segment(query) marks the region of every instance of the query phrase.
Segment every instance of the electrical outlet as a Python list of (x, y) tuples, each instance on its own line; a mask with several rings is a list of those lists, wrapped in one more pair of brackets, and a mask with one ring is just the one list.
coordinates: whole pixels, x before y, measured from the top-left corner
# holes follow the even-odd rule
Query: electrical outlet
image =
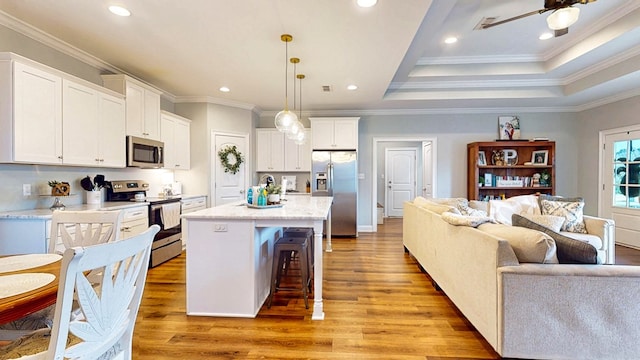
[(31, 184), (23, 184), (23, 196), (26, 197), (31, 196)]
[(227, 226), (227, 224), (215, 223), (214, 226), (214, 231), (217, 232), (226, 232), (228, 231)]

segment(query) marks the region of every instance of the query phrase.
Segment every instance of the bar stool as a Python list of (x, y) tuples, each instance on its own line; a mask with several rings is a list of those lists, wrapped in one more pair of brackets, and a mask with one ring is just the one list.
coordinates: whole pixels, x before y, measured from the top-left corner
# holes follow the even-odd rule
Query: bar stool
[[(290, 227), (283, 230), (283, 236), (288, 237), (303, 237), (308, 239), (309, 243), (309, 251), (311, 256), (311, 260), (310, 264), (312, 270), (313, 269), (315, 256), (314, 249), (314, 233), (312, 228)], [(291, 259), (288, 259), (290, 263)]]
[(285, 263), (288, 255), (290, 257), (292, 252), (296, 253), (300, 260), (301, 289), (303, 293), (305, 304), (305, 308), (309, 309), (308, 302), (308, 292), (311, 291), (310, 263), (309, 240), (305, 237), (289, 237), (283, 236), (275, 242), (272, 269), (270, 288), (270, 292), (268, 300), (267, 307), (270, 309), (274, 294), (279, 290), (301, 290), (298, 288), (286, 288), (280, 286), (281, 279), (284, 270), (288, 269), (289, 265), (285, 267)]

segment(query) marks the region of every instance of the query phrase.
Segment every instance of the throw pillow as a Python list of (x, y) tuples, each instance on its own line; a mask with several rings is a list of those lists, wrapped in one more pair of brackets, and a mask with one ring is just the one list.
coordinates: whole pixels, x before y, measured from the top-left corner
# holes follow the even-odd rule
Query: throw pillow
[(493, 200), (489, 201), (489, 216), (500, 223), (511, 225), (511, 218), (512, 214), (525, 214), (536, 215), (540, 214), (540, 209), (538, 205), (537, 197), (534, 195), (523, 195), (509, 198), (505, 200)]
[(563, 225), (565, 221), (565, 217), (550, 215), (521, 215), (538, 224), (546, 227), (556, 232), (560, 232)]
[(541, 232), (529, 229), (501, 224), (484, 223), (477, 228), (484, 232), (503, 240), (507, 241), (513, 250), (519, 262), (524, 263), (538, 263), (542, 264), (553, 263), (558, 263), (555, 243), (551, 237)]
[(597, 251), (595, 247), (588, 243), (573, 239), (558, 233), (544, 226), (538, 224), (524, 217), (514, 213), (512, 220), (513, 226), (529, 228), (542, 232), (553, 238), (557, 248), (557, 258), (560, 263), (573, 263), (596, 264), (598, 263)]
[(564, 217), (565, 221), (561, 228), (562, 231), (566, 231), (580, 233), (587, 233), (583, 217), (583, 212), (584, 202), (574, 202), (558, 201), (540, 200), (542, 215), (551, 215)]

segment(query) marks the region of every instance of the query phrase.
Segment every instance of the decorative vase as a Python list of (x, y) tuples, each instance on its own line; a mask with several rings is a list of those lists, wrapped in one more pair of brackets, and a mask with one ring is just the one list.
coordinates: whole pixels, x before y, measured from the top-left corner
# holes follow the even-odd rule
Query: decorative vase
[(280, 194), (269, 194), (268, 197), (268, 204), (276, 204), (280, 202)]
[(86, 204), (101, 204), (102, 202), (102, 191), (86, 191)]

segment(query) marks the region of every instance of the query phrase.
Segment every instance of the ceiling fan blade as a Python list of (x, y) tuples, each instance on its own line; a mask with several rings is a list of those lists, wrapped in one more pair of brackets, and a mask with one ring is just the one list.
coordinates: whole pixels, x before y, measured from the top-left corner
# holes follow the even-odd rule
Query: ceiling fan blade
[(486, 24), (482, 24), (480, 27), (481, 29), (485, 29), (500, 25), (509, 22), (516, 20), (533, 15), (537, 14), (541, 14), (549, 10), (549, 9), (544, 8), (546, 9), (542, 9), (522, 14), (514, 17), (499, 21), (491, 23)]

